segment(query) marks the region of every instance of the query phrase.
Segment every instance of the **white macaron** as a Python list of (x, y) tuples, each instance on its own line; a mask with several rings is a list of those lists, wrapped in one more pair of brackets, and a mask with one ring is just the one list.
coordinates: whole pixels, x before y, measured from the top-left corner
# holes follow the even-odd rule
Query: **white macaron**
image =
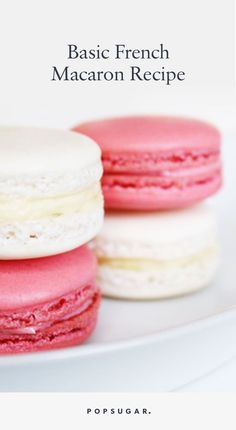
[(102, 166), (100, 158), (100, 150), (94, 141), (80, 134), (68, 131), (31, 128), (9, 127), (1, 127), (0, 132), (0, 259), (15, 259), (41, 257), (61, 253), (77, 247), (87, 242), (95, 236), (101, 228), (103, 219), (103, 200), (100, 185), (100, 179), (102, 175)]
[(102, 230), (93, 243), (99, 260), (98, 282), (104, 295), (117, 298), (138, 299), (156, 299), (180, 295), (192, 292), (207, 286), (215, 274), (219, 259), (217, 233), (217, 225), (214, 213), (206, 205), (200, 205), (191, 208), (169, 212), (133, 213), (112, 212), (106, 214), (104, 225)]

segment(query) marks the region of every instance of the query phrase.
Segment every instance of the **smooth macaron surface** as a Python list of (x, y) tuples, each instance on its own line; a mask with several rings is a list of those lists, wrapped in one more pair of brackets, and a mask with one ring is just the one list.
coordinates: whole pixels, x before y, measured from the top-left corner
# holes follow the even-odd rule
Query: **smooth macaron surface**
[(0, 260), (0, 311), (16, 310), (30, 306), (36, 306), (68, 294), (75, 290), (82, 289), (88, 284), (93, 283), (96, 272), (96, 259), (93, 253), (85, 245), (72, 251), (54, 256), (35, 259), (17, 260)]
[(0, 353), (4, 354), (8, 353), (34, 351), (55, 348), (79, 343), (86, 339), (95, 327), (97, 316), (100, 295), (95, 281), (96, 271), (96, 259), (93, 253), (87, 246), (83, 246), (67, 253), (51, 257), (32, 260), (12, 261), (0, 261), (0, 282), (1, 286), (0, 305)]
[(73, 129), (92, 138), (98, 143), (102, 150), (102, 157), (104, 169), (103, 186), (106, 207), (116, 209), (165, 209), (182, 207), (190, 205), (205, 198), (218, 190), (221, 184), (220, 135), (216, 128), (204, 122), (192, 119), (158, 116), (136, 116), (88, 122), (77, 126)]
[[(9, 179), (9, 186), (11, 185), (10, 178), (13, 180), (22, 175), (26, 180), (30, 175), (35, 176), (35, 181), (39, 180), (39, 175), (48, 175), (48, 180), (52, 177), (58, 177), (66, 173), (73, 172), (75, 173), (82, 169), (94, 164), (99, 163), (100, 157), (100, 150), (96, 143), (87, 137), (79, 135), (79, 136), (72, 132), (61, 130), (33, 128), (34, 127), (0, 127), (0, 147), (1, 155), (0, 164), (1, 168), (0, 183), (0, 188), (5, 177)], [(32, 193), (37, 190), (32, 188)], [(27, 186), (27, 182), (21, 184)], [(45, 185), (47, 179), (45, 176)]]

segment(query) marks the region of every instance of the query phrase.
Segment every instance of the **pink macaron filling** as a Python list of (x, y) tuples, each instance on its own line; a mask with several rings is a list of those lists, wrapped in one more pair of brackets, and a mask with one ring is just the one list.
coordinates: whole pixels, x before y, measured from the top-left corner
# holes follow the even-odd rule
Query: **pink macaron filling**
[(176, 151), (175, 154), (169, 151), (157, 153), (145, 152), (141, 158), (139, 153), (122, 152), (121, 154), (117, 153), (103, 153), (102, 158), (105, 175), (112, 173), (136, 173), (140, 174), (142, 172), (152, 174), (174, 171), (181, 169), (188, 168), (192, 169), (193, 168), (218, 164), (219, 166), (220, 153), (219, 149), (205, 151), (204, 149), (196, 151), (182, 151), (184, 150)]
[(166, 158), (165, 161), (161, 158), (143, 157), (143, 159), (137, 157), (135, 162), (135, 157), (131, 158), (127, 157), (121, 158), (112, 163), (104, 155), (104, 160), (105, 174), (102, 181), (105, 203), (107, 208), (126, 209), (168, 209), (185, 207), (201, 200), (216, 192), (221, 187), (222, 181), (222, 177), (220, 155), (219, 151), (215, 151), (206, 156), (202, 154), (192, 160), (192, 157), (173, 159)]

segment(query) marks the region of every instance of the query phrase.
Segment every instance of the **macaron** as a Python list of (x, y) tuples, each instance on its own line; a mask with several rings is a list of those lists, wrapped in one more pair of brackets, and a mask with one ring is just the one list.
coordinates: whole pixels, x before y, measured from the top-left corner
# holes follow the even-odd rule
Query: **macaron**
[(19, 261), (15, 260), (0, 260), (0, 283), (1, 287), (0, 302), (0, 354), (20, 353), (53, 349), (76, 345), (86, 340), (95, 328), (100, 300), (100, 294), (95, 282), (96, 270), (96, 258), (91, 250), (86, 245), (60, 255), (31, 260), (31, 259)]
[(103, 229), (94, 241), (95, 250), (99, 261), (98, 282), (103, 294), (109, 297), (129, 299), (157, 299), (186, 294), (200, 289), (208, 285), (214, 277), (218, 264), (219, 258), (217, 232), (217, 224), (214, 212), (204, 205), (197, 205), (190, 208), (165, 212), (111, 212), (106, 215)]
[(101, 146), (104, 172), (102, 183), (106, 209), (147, 210), (174, 209), (185, 207), (201, 201), (219, 190), (222, 181), (220, 151), (220, 134), (215, 127), (199, 120), (164, 116), (135, 116), (86, 122), (75, 127), (74, 130), (84, 134), (95, 140)]
[(100, 180), (102, 173), (102, 166), (99, 146), (89, 138), (73, 132), (67, 131), (31, 128), (7, 127), (0, 127), (0, 259), (16, 259), (41, 257), (66, 252), (87, 242), (95, 236), (102, 226), (103, 216), (103, 199), (101, 191)]

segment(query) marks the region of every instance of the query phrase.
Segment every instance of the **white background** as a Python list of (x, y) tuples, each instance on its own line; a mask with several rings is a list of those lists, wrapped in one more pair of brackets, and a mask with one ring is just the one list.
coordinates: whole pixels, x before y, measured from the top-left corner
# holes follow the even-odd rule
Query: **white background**
[[(135, 428), (135, 429), (162, 430), (171, 430), (175, 429), (188, 430), (210, 429), (219, 430), (234, 430), (236, 425), (235, 410), (235, 396), (229, 395), (178, 395), (124, 394), (111, 394), (107, 396), (99, 394), (85, 394), (37, 394), (5, 395), (0, 397), (1, 411), (1, 423), (4, 423), (4, 430), (11, 430), (17, 428), (27, 430), (55, 429), (60, 430), (78, 430), (83, 424), (85, 429), (94, 429), (115, 430)], [(143, 408), (147, 407), (152, 411), (151, 415), (86, 415), (87, 407), (94, 408)]]
[[(84, 119), (118, 114), (123, 115), (129, 113), (161, 113), (184, 114), (208, 119), (224, 130), (232, 128), (233, 120), (232, 108), (233, 98), (233, 0), (146, 0), (142, 2), (134, 0), (120, 0), (80, 1), (76, 0), (58, 1), (54, 0), (35, 2), (28, 0), (9, 0), (3, 4), (0, 16), (1, 69), (0, 90), (0, 123), (43, 126), (60, 128), (69, 127)], [(162, 43), (168, 47), (171, 58), (163, 65), (186, 72), (186, 80), (169, 86), (154, 82), (51, 82), (52, 66), (57, 65), (61, 68), (68, 64), (76, 69), (113, 68), (121, 67), (122, 61), (118, 63), (82, 60), (77, 62), (67, 59), (67, 43), (75, 43), (81, 48), (92, 48), (98, 44), (110, 48), (116, 43), (124, 43), (130, 48), (154, 48)], [(152, 61), (136, 63), (145, 68), (160, 68), (160, 62)]]

